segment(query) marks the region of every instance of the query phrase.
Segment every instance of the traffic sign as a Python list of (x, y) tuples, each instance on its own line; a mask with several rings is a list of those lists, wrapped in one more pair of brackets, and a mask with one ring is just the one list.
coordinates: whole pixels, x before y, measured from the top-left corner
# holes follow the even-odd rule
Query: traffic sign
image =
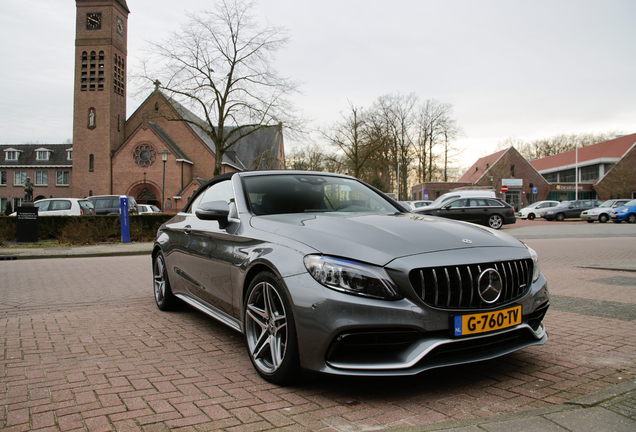
[(508, 191), (508, 187), (507, 185), (503, 185), (502, 187), (501, 185), (501, 190), (502, 192), (506, 192)]

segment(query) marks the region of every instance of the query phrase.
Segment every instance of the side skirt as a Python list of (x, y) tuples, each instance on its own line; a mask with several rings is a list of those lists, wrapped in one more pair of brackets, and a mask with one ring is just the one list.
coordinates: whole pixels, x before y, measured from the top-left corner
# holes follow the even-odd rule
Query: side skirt
[(243, 327), (241, 322), (235, 318), (230, 316), (225, 313), (221, 311), (204, 304), (190, 297), (186, 296), (182, 294), (175, 294), (176, 297), (193, 307), (208, 315), (233, 329), (242, 333), (243, 333)]

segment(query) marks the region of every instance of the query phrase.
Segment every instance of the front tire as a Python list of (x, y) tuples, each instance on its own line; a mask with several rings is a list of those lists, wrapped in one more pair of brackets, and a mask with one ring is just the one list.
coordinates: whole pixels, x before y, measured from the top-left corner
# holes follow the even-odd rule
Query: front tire
[(609, 219), (608, 215), (604, 214), (600, 214), (598, 219), (600, 223), (606, 223)]
[(290, 383), (297, 379), (300, 371), (297, 336), (291, 303), (286, 292), (278, 278), (270, 272), (262, 272), (254, 278), (247, 290), (244, 311), (245, 335), (248, 352), (251, 362), (260, 376), (267, 381), (278, 385)]
[(153, 288), (155, 301), (158, 308), (163, 311), (166, 311), (174, 309), (177, 300), (175, 296), (173, 295), (167, 275), (167, 271), (165, 263), (165, 259), (162, 252), (158, 252), (153, 259)]
[(529, 213), (531, 214), (528, 214), (527, 219), (529, 220), (533, 220), (535, 219), (535, 215), (533, 213)]
[(556, 216), (556, 220), (559, 221), (564, 221), (565, 217), (566, 216), (562, 213), (558, 213)]
[(497, 229), (496, 230), (500, 229), (503, 224), (503, 220), (501, 216), (497, 214), (494, 214), (489, 217), (488, 222), (488, 226), (493, 229)]

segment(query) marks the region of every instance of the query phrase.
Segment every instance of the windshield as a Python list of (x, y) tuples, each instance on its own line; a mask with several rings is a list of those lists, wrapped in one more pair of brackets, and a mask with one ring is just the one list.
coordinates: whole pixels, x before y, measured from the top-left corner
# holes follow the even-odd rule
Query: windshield
[(612, 205), (616, 202), (614, 201), (605, 201), (598, 207), (601, 208), (612, 207)]
[(565, 201), (560, 203), (555, 207), (560, 208), (566, 208), (573, 204), (574, 202), (569, 201)]
[(378, 213), (392, 214), (400, 211), (384, 197), (365, 185), (353, 179), (307, 174), (282, 174), (278, 175), (248, 176), (243, 179), (249, 203), (253, 212), (257, 215), (264, 215), (317, 212)]
[(636, 206), (636, 199), (635, 199), (633, 200), (632, 200), (624, 204), (623, 207), (631, 207)]

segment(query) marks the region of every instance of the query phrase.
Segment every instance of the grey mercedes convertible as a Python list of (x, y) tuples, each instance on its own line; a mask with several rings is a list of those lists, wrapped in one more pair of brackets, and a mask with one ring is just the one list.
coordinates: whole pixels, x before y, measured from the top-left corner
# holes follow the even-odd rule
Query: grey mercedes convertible
[(352, 177), (325, 173), (293, 171), (265, 171), (224, 174), (209, 181), (196, 192), (184, 210), (159, 228), (152, 254), (155, 302), (160, 310), (170, 310), (181, 300), (245, 335), (248, 354), (257, 372), (266, 380), (278, 384), (292, 383), (303, 369), (329, 374), (380, 376), (416, 374), (427, 369), (490, 359), (530, 346), (544, 344), (548, 338), (542, 321), (550, 303), (547, 282), (539, 270), (537, 254), (519, 240), (486, 227), (435, 217), (412, 214), (385, 194)]

